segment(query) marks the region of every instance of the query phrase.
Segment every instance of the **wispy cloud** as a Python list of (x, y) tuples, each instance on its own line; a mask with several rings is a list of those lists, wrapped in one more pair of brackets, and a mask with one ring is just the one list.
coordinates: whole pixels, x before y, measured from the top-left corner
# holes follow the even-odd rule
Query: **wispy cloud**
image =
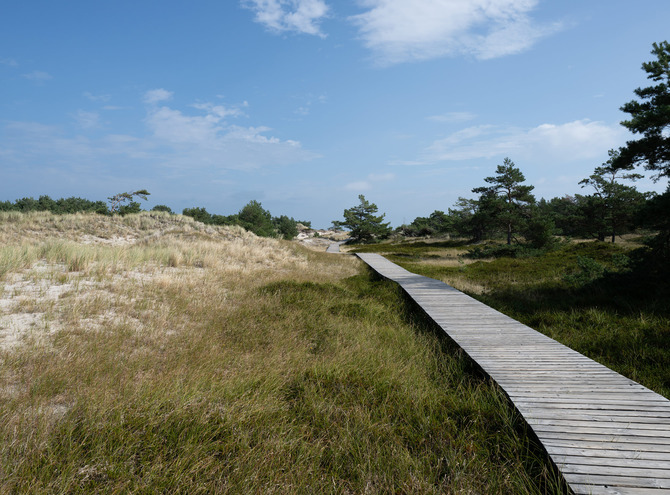
[(273, 136), (271, 128), (264, 126), (243, 126), (230, 124), (226, 119), (239, 113), (218, 105), (199, 103), (185, 109), (173, 108), (167, 105), (157, 106), (156, 102), (164, 101), (173, 94), (166, 90), (154, 90), (142, 96), (147, 105), (143, 121), (144, 131), (133, 135), (109, 134), (99, 137), (82, 131), (99, 127), (100, 117), (97, 113), (80, 110), (73, 114), (77, 130), (75, 134), (63, 127), (47, 126), (33, 122), (9, 122), (0, 136), (0, 154), (6, 161), (24, 169), (28, 167), (37, 168), (56, 163), (61, 167), (64, 175), (93, 174), (97, 166), (112, 169), (116, 166), (132, 167), (138, 170), (169, 171), (173, 175), (189, 175), (206, 170), (218, 174), (233, 170), (244, 171), (299, 163), (316, 158), (317, 154), (304, 149), (299, 141)]
[(306, 116), (310, 114), (312, 106), (316, 103), (320, 103), (322, 104), (326, 102), (328, 98), (324, 94), (316, 96), (316, 95), (310, 93), (310, 94), (294, 97), (297, 99), (301, 100), (302, 104), (293, 112), (296, 114), (302, 116)]
[(474, 113), (470, 112), (449, 112), (444, 114), (430, 116), (426, 119), (436, 122), (452, 123), (459, 122), (463, 122), (473, 120), (477, 117)]
[(538, 4), (538, 0), (414, 0), (410, 2), (405, 0), (361, 0), (362, 5), (368, 8), (367, 12), (349, 18), (359, 29), (360, 36), (364, 43), (374, 54), (377, 61), (385, 65), (409, 61), (430, 59), (443, 56), (466, 55), (481, 59), (489, 59), (521, 52), (529, 48), (540, 39), (561, 29), (560, 23), (542, 26), (533, 22), (529, 15)]
[(91, 129), (96, 128), (100, 126), (100, 117), (97, 112), (93, 112), (85, 111), (80, 109), (73, 116), (78, 126), (83, 129)]
[(422, 151), (416, 160), (401, 163), (408, 165), (425, 165), (448, 161), (480, 159), (508, 156), (534, 160), (540, 163), (558, 163), (600, 157), (607, 149), (619, 147), (625, 140), (626, 132), (618, 125), (609, 125), (605, 123), (590, 121), (585, 119), (561, 124), (543, 124), (530, 129), (518, 128), (510, 128), (488, 125), (476, 126), (463, 129), (436, 141)]
[(91, 101), (98, 102), (107, 102), (111, 99), (111, 95), (107, 94), (93, 94), (90, 92), (86, 92), (82, 94), (86, 98)]
[(18, 66), (18, 62), (15, 60), (11, 58), (0, 58), (0, 65), (4, 65), (14, 67)]
[(344, 187), (345, 190), (359, 192), (366, 191), (370, 189), (371, 188), (371, 184), (367, 181), (356, 181), (346, 184)]
[(214, 115), (222, 119), (231, 116), (237, 117), (245, 114), (238, 107), (228, 108), (222, 105), (215, 105), (211, 103), (197, 103), (192, 105), (192, 107), (197, 109), (204, 110), (209, 113)]
[(144, 95), (143, 100), (146, 103), (152, 104), (172, 99), (174, 93), (161, 88), (151, 90), (147, 91)]
[(320, 22), (328, 15), (329, 7), (323, 0), (243, 0), (241, 5), (255, 12), (255, 21), (264, 25), (270, 30), (277, 33), (286, 32), (291, 32), (314, 35), (325, 37), (320, 28)]
[(22, 76), (27, 79), (38, 82), (43, 82), (49, 80), (50, 80), (54, 77), (52, 76), (46, 72), (36, 70), (29, 73), (23, 74)]
[(368, 175), (366, 180), (362, 180), (351, 182), (345, 185), (344, 189), (348, 191), (361, 192), (369, 190), (377, 183), (382, 182), (391, 181), (395, 179), (395, 173), (382, 173), (378, 174), (372, 173)]

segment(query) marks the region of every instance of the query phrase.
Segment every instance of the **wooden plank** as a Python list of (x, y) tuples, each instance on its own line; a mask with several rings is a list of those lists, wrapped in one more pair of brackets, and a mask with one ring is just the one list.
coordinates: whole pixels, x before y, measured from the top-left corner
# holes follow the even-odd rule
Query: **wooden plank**
[(557, 431), (537, 430), (533, 428), (541, 442), (550, 439), (564, 441), (583, 441), (582, 445), (586, 448), (602, 448), (601, 445), (606, 444), (618, 443), (629, 449), (646, 449), (654, 451), (661, 451), (670, 453), (670, 446), (667, 438), (662, 438), (652, 435), (634, 435), (585, 432)]
[(662, 495), (661, 490), (653, 488), (627, 487), (621, 487), (597, 485), (585, 485), (577, 483), (572, 483), (570, 486), (576, 495)]
[(572, 429), (583, 427), (605, 428), (610, 429), (614, 428), (623, 429), (627, 431), (648, 430), (654, 431), (660, 430), (659, 434), (662, 435), (667, 432), (669, 422), (664, 423), (658, 421), (637, 423), (626, 421), (622, 421), (609, 416), (605, 416), (586, 418), (564, 418), (560, 417), (546, 418), (541, 418), (525, 416), (528, 423), (532, 426), (549, 426), (553, 427), (574, 430)]
[(626, 477), (649, 478), (658, 482), (665, 481), (667, 485), (666, 487), (670, 489), (670, 476), (667, 463), (661, 468), (645, 468), (625, 467), (594, 465), (583, 463), (561, 463), (557, 465), (562, 472), (568, 474), (605, 476), (620, 477)]
[(670, 480), (657, 479), (644, 477), (589, 474), (563, 473), (566, 480), (571, 486), (572, 483), (588, 485), (588, 484), (609, 486), (635, 488), (643, 488), (670, 489)]
[(643, 423), (641, 424), (670, 425), (670, 417), (663, 417), (638, 414), (632, 416), (630, 413), (624, 414), (614, 414), (609, 411), (598, 411), (576, 412), (564, 413), (559, 410), (544, 409), (538, 408), (529, 408), (524, 410), (523, 415), (527, 421), (536, 420), (545, 420), (550, 421), (555, 425), (554, 420), (561, 421), (575, 420), (596, 422), (601, 421), (613, 422), (614, 421), (628, 424)]
[(580, 456), (584, 458), (595, 457), (607, 457), (624, 461), (630, 459), (637, 462), (644, 461), (657, 461), (667, 465), (667, 452), (660, 452), (634, 449), (628, 450), (621, 448), (614, 448), (614, 446), (619, 447), (624, 447), (620, 444), (614, 444), (609, 448), (584, 448), (576, 447), (577, 443), (573, 443), (559, 442), (559, 444), (553, 444), (549, 441), (544, 443), (549, 454), (554, 458), (559, 459), (564, 456)]
[(582, 407), (569, 407), (571, 404), (559, 404), (552, 407), (544, 407), (543, 404), (535, 404), (517, 403), (516, 406), (520, 411), (524, 411), (524, 416), (548, 417), (561, 417), (564, 415), (567, 417), (573, 417), (576, 415), (588, 415), (599, 416), (606, 415), (612, 417), (623, 417), (641, 419), (647, 418), (660, 421), (670, 419), (670, 413), (666, 411), (662, 411), (637, 409), (628, 409), (624, 410), (620, 409), (615, 410), (608, 407), (598, 408), (581, 404), (576, 406), (584, 406)]
[[(596, 456), (570, 455), (553, 455), (552, 458), (557, 465), (584, 465), (611, 468), (634, 468), (638, 467), (643, 459), (635, 458), (627, 458), (619, 456), (598, 457)], [(650, 469), (660, 470), (654, 475), (666, 478), (670, 477), (669, 464), (664, 460), (654, 460), (644, 459), (644, 465)]]
[(657, 494), (670, 488), (670, 401), (621, 375), (458, 291), (442, 282), (413, 274), (374, 254), (360, 254), (361, 258), (382, 276), (398, 282), (405, 292), (501, 387), (538, 437), (572, 489), (576, 494), (639, 495)]

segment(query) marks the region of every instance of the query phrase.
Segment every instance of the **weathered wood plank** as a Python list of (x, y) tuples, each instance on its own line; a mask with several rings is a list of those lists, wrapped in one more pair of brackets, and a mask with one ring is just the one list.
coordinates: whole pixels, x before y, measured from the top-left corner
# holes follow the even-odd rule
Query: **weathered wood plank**
[[(619, 456), (613, 457), (604, 457), (577, 455), (555, 455), (553, 458), (558, 465), (585, 465), (607, 468), (637, 468), (640, 464), (638, 458), (627, 458)], [(664, 460), (652, 460), (646, 459), (645, 466), (650, 469), (660, 470), (653, 475), (664, 478), (670, 477), (670, 473), (668, 463)]]
[(502, 388), (540, 440), (575, 494), (632, 495), (658, 494), (670, 489), (670, 401), (621, 375), (439, 281), (413, 274), (376, 254), (360, 254), (361, 258), (381, 275), (400, 284), (407, 294)]
[(584, 494), (585, 495), (662, 495), (662, 491), (654, 488), (626, 487), (618, 487), (598, 485), (585, 485), (576, 483), (572, 483), (571, 486), (575, 494), (580, 495)]
[(577, 447), (575, 442), (559, 442), (554, 445), (551, 441), (547, 441), (543, 444), (554, 459), (559, 459), (563, 456), (580, 456), (584, 458), (595, 457), (608, 457), (612, 459), (627, 460), (632, 460), (637, 463), (642, 460), (647, 461), (658, 461), (667, 465), (667, 452), (660, 452), (645, 450), (635, 450), (637, 449), (625, 450), (617, 447), (622, 447), (622, 445), (617, 443), (608, 448), (599, 448), (583, 448)]
[[(629, 476), (604, 475), (590, 474), (564, 473), (564, 477), (569, 484), (575, 483), (580, 484), (590, 484), (608, 486), (635, 488), (645, 488), (670, 489), (670, 480), (658, 479), (645, 477)], [(591, 493), (587, 491), (581, 493)]]

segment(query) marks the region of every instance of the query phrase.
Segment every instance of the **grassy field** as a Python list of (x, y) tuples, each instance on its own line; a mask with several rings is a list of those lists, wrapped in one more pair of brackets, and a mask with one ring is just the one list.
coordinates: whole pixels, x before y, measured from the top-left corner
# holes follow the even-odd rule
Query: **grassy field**
[(411, 271), (442, 280), (472, 296), (665, 396), (670, 398), (670, 308), (667, 282), (660, 284), (629, 272), (630, 254), (641, 245), (631, 241), (614, 244), (590, 241), (567, 243), (555, 251), (537, 257), (506, 258), (475, 260), (462, 256), (474, 247), (456, 241), (366, 245), (356, 250), (379, 252)]
[(0, 493), (560, 493), (565, 488), (500, 392), (410, 308), (394, 284), (374, 279), (355, 258), (314, 252), (288, 242), (258, 238), (239, 229), (207, 227), (188, 218), (154, 213), (123, 217), (0, 213)]

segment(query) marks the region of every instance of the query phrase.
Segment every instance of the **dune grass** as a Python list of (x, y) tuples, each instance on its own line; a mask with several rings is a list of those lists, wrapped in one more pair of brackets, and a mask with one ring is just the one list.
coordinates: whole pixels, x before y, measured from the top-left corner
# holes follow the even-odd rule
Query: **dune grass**
[[(354, 258), (313, 252), (283, 241), (257, 238), (235, 229), (208, 230), (200, 224), (146, 215), (134, 218), (0, 219), (5, 238), (3, 260), (3, 318), (32, 315), (33, 326), (0, 352), (0, 493), (558, 493), (565, 488), (499, 390), (484, 378), (407, 303), (394, 284), (376, 279)], [(29, 242), (19, 234), (30, 221)], [(103, 242), (123, 236), (133, 242)]]

